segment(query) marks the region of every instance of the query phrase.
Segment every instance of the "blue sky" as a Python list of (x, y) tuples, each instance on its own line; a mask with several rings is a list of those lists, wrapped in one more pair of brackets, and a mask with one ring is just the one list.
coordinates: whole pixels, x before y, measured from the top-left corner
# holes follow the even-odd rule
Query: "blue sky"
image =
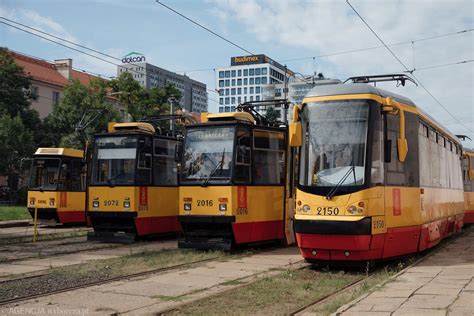
[[(0, 0), (0, 15), (47, 31), (120, 58), (133, 50), (145, 54), (148, 62), (173, 71), (187, 70), (191, 78), (205, 82), (210, 90), (215, 88), (214, 71), (189, 72), (196, 69), (209, 69), (228, 65), (231, 57), (245, 53), (208, 33), (150, 0), (130, 1), (113, 0), (66, 1)], [(161, 0), (169, 5), (253, 52), (266, 54), (277, 61), (321, 55), (381, 45), (343, 1), (250, 0)], [(473, 28), (474, 2), (457, 0), (415, 1), (392, 1), (355, 0), (350, 1), (387, 43), (409, 41)], [(418, 78), (457, 119), (452, 118), (423, 89), (414, 87), (396, 88), (394, 84), (386, 84), (384, 87), (411, 98), (423, 109), (456, 133), (474, 135), (456, 120), (474, 131), (473, 70), (474, 62), (459, 65), (415, 71)], [(349, 76), (403, 71), (402, 66), (384, 49), (375, 49), (362, 52), (319, 58), (285, 62), (290, 69), (303, 73), (322, 72), (327, 76), (344, 79)], [(414, 52), (411, 44), (394, 46), (393, 50), (409, 68), (421, 68), (473, 59), (474, 31), (414, 43)], [(72, 57), (74, 67), (110, 76), (116, 75), (116, 67), (10, 28), (0, 23), (0, 44), (14, 50), (49, 60)], [(210, 111), (218, 109), (216, 103), (209, 101)], [(216, 93), (209, 92), (210, 99), (217, 99)]]

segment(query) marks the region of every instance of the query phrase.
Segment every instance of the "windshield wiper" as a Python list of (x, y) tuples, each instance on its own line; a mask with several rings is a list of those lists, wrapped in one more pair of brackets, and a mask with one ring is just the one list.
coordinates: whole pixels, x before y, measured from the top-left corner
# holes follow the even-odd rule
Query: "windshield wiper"
[(222, 172), (223, 167), (224, 163), (225, 149), (225, 147), (222, 153), (222, 157), (221, 160), (215, 167), (207, 177), (201, 185), (202, 187), (206, 187), (212, 176), (215, 174), (219, 167), (221, 168), (221, 174)]
[(337, 191), (342, 185), (348, 177), (352, 171), (353, 173), (354, 171), (354, 179), (356, 179), (355, 172), (355, 167), (356, 166), (352, 165), (343, 176), (336, 186), (332, 188), (328, 194), (326, 195), (326, 199), (329, 200), (331, 200), (334, 195), (335, 195)]

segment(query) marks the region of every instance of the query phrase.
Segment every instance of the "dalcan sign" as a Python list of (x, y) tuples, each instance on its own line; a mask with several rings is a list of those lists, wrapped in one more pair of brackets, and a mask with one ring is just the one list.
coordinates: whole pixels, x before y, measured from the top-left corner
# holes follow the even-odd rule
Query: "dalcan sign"
[(136, 52), (131, 52), (123, 57), (122, 59), (122, 63), (125, 63), (142, 62), (146, 61), (146, 59), (144, 55), (140, 53)]

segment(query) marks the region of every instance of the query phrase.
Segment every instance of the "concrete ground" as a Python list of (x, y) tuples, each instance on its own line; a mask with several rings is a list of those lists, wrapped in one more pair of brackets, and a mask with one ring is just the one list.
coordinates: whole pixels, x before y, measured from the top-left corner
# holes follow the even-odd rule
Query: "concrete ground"
[[(27, 225), (29, 226), (16, 227), (0, 228), (0, 240), (6, 241), (10, 238), (29, 237), (29, 236), (33, 237), (34, 229), (33, 225)], [(56, 226), (38, 225), (37, 230), (37, 236), (43, 235), (60, 234), (75, 232), (92, 231), (92, 228), (84, 227), (85, 226), (70, 227)]]
[(474, 315), (474, 231), (471, 230), (468, 234), (457, 239), (453, 242), (420, 262), (416, 265), (407, 269), (375, 292), (367, 296), (363, 297), (340, 308), (336, 314), (345, 316), (358, 315), (394, 315), (427, 315), (431, 316), (446, 315)]
[(292, 247), (274, 250), (245, 257), (230, 259), (226, 261), (215, 261), (199, 264), (190, 268), (173, 270), (162, 273), (89, 287), (28, 301), (15, 305), (0, 307), (0, 312), (7, 315), (22, 312), (36, 311), (40, 310), (46, 313), (55, 312), (59, 314), (107, 315), (114, 314), (145, 315), (156, 314), (192, 300), (219, 293), (224, 290), (237, 286), (238, 282), (232, 283), (233, 281), (254, 278), (272, 273), (276, 273), (275, 269), (289, 269), (300, 267), (303, 260), (297, 248)]
[(177, 243), (176, 240), (163, 240), (144, 244), (142, 243), (118, 246), (110, 249), (100, 249), (81, 251), (82, 252), (47, 257), (13, 261), (8, 263), (0, 263), (0, 281), (14, 277), (17, 274), (39, 272), (55, 267), (58, 267), (79, 264), (89, 261), (94, 260), (108, 259), (145, 251), (156, 251), (166, 249), (172, 249), (177, 247)]

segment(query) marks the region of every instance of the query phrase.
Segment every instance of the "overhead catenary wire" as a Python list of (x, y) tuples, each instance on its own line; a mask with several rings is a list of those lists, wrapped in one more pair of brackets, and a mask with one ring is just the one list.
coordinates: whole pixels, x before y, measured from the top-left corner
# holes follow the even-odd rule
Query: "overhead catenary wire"
[(217, 37), (242, 50), (251, 55), (253, 55), (254, 54), (250, 51), (232, 41), (217, 33), (208, 28), (194, 20), (186, 16), (178, 11), (158, 0), (155, 0), (157, 4), (158, 4), (171, 11), (185, 19), (205, 30), (210, 33)]
[(472, 60), (466, 60), (457, 62), (442, 64), (429, 66), (425, 67), (417, 68), (414, 70), (418, 71), (430, 69), (445, 67), (450, 66), (464, 64), (472, 62), (474, 62), (474, 59), (470, 59)]
[[(399, 63), (404, 67), (406, 71), (411, 72), (408, 68), (400, 59), (387, 45), (359, 13), (352, 5), (348, 0), (345, 1), (367, 27), (374, 35), (384, 46)], [(430, 95), (432, 99), (450, 115), (454, 119), (467, 130), (474, 134), (474, 131), (468, 127), (457, 118), (433, 95), (419, 79), (412, 73), (413, 77), (428, 95)]]

